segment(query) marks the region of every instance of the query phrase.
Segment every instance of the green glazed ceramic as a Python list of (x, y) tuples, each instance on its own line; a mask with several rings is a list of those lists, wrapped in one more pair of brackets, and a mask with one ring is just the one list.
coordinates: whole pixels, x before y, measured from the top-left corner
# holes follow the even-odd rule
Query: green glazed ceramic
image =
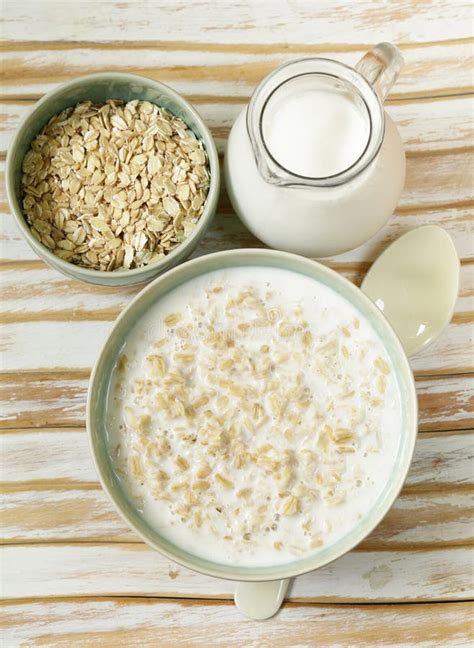
[[(21, 233), (32, 248), (50, 266), (70, 277), (91, 283), (110, 286), (131, 285), (145, 282), (183, 261), (191, 254), (206, 231), (216, 211), (219, 191), (219, 167), (217, 151), (210, 132), (196, 111), (184, 98), (162, 83), (137, 75), (118, 73), (100, 73), (79, 78), (64, 84), (45, 95), (34, 107), (21, 124), (8, 151), (6, 170), (6, 184), (9, 203)], [(210, 163), (210, 187), (204, 211), (193, 233), (163, 259), (142, 268), (102, 272), (81, 267), (60, 259), (33, 237), (22, 213), (21, 200), (21, 170), (23, 159), (32, 141), (49, 119), (67, 107), (86, 100), (100, 103), (113, 98), (127, 101), (135, 99), (145, 100), (164, 107), (181, 118), (204, 144)]]
[[(149, 545), (180, 564), (206, 574), (233, 580), (258, 582), (289, 578), (321, 567), (341, 556), (363, 540), (383, 518), (395, 500), (405, 479), (411, 462), (417, 431), (417, 403), (413, 377), (407, 358), (399, 340), (382, 313), (362, 291), (340, 275), (317, 262), (295, 255), (277, 251), (276, 250), (235, 250), (210, 254), (188, 262), (166, 273), (142, 290), (118, 318), (99, 356), (90, 381), (87, 410), (87, 426), (93, 456), (102, 485), (124, 519)], [(171, 290), (197, 276), (215, 270), (244, 266), (273, 267), (289, 270), (309, 277), (331, 288), (351, 303), (370, 324), (381, 340), (394, 366), (401, 395), (402, 411), (402, 426), (400, 443), (391, 474), (387, 475), (386, 486), (372, 509), (351, 532), (332, 545), (324, 547), (307, 556), (276, 567), (234, 567), (208, 561), (183, 550), (169, 542), (148, 524), (123, 490), (115, 473), (107, 451), (107, 431), (106, 416), (107, 394), (114, 365), (121, 348), (130, 330), (148, 310), (153, 305)]]

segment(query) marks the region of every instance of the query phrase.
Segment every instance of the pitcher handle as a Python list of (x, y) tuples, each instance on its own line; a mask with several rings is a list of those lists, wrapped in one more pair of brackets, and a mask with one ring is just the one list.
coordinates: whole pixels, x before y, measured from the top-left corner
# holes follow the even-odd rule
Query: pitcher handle
[(355, 68), (373, 86), (381, 101), (383, 103), (387, 95), (394, 84), (404, 64), (404, 59), (399, 49), (394, 45), (388, 42), (384, 42), (377, 45), (371, 50), (364, 55), (362, 59), (358, 62)]
[(290, 581), (290, 579), (283, 579), (283, 580), (260, 582), (238, 582), (235, 589), (234, 600), (237, 607), (243, 614), (250, 618), (257, 620), (263, 620), (272, 617), (279, 609), (282, 603)]

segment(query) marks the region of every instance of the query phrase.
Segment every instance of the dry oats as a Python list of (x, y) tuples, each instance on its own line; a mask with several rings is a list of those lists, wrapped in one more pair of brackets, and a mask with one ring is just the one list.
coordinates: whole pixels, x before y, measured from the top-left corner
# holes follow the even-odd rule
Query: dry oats
[(202, 215), (209, 187), (209, 166), (203, 145), (181, 119), (162, 108), (148, 102), (135, 100), (126, 103), (116, 100), (109, 100), (100, 106), (87, 101), (66, 109), (51, 119), (33, 141), (24, 159), (22, 168), (23, 210), (33, 236), (59, 257), (71, 263), (95, 270), (109, 271), (142, 267), (165, 256), (189, 235)]

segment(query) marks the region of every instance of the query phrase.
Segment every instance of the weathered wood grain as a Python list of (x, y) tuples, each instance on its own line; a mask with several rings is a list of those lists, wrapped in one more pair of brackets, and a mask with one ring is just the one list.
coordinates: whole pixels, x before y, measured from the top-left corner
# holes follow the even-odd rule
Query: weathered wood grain
[[(2, 434), (1, 441), (5, 465), (2, 471), (2, 510), (0, 517), (4, 543), (19, 543), (73, 541), (140, 542), (138, 538), (120, 518), (99, 485), (90, 455), (85, 432), (74, 430), (41, 431), (10, 432)], [(404, 489), (390, 512), (379, 527), (360, 545), (360, 549), (402, 548), (408, 549), (469, 543), (473, 538), (472, 518), (474, 477), (472, 466), (474, 455), (474, 433), (445, 433), (426, 433), (418, 438), (413, 464)], [(23, 468), (19, 475), (17, 468), (20, 464)]]
[[(424, 155), (433, 152), (440, 154), (444, 152), (462, 150), (474, 145), (472, 115), (474, 108), (474, 95), (443, 97), (415, 100), (389, 99), (387, 103), (387, 111), (398, 126), (409, 157)], [(203, 96), (193, 95), (189, 92), (183, 92), (195, 105), (203, 119), (213, 133), (219, 152), (223, 154), (226, 140), (231, 127), (240, 112), (247, 105), (251, 91), (250, 87), (249, 96), (237, 97)], [(0, 101), (0, 154), (5, 154), (8, 150), (19, 123), (33, 107), (40, 94), (30, 99), (10, 98), (3, 94), (4, 99)], [(182, 84), (183, 73), (177, 72), (176, 84), (173, 80), (168, 81), (176, 89), (177, 84)]]
[[(52, 481), (44, 485), (38, 484), (15, 484), (12, 490), (1, 495), (2, 510), (0, 514), (3, 544), (23, 544), (72, 542), (76, 543), (93, 542), (113, 543), (122, 542), (141, 543), (141, 539), (131, 530), (118, 514), (98, 484), (91, 484), (89, 490), (82, 483), (79, 489), (72, 484), (58, 483), (56, 490)], [(470, 544), (474, 539), (472, 520), (474, 512), (473, 491), (451, 489), (448, 484), (441, 492), (403, 492), (380, 525), (358, 546), (357, 550), (376, 550), (387, 549), (396, 550), (438, 548)]]
[(473, 610), (472, 603), (407, 604), (344, 606), (286, 603), (276, 617), (266, 624), (244, 619), (230, 602), (212, 602), (160, 600), (141, 598), (71, 599), (45, 601), (41, 603), (33, 601), (14, 601), (4, 606), (0, 617), (4, 630), (4, 638), (10, 648), (46, 646), (53, 648), (95, 648), (99, 645), (108, 648), (124, 647), (138, 645), (144, 648), (155, 648), (158, 642), (162, 648), (198, 647), (253, 648), (285, 648), (296, 645), (301, 648), (318, 645), (342, 648), (373, 648), (381, 646), (388, 648), (405, 648), (416, 644), (427, 648), (461, 648), (471, 646), (474, 634), (470, 620)]
[(455, 481), (460, 487), (472, 485), (474, 478), (473, 464), (474, 454), (472, 431), (466, 431), (462, 433), (455, 432), (451, 434), (445, 433), (429, 433), (418, 436), (413, 459), (405, 486), (405, 490), (412, 489), (443, 491), (447, 485), (453, 483), (452, 478), (456, 474)]
[(474, 378), (471, 374), (445, 377), (426, 379), (418, 378), (416, 382), (419, 411), (419, 431), (446, 429), (448, 423), (450, 429), (459, 429), (474, 427), (470, 422), (474, 422)]
[[(102, 314), (98, 321), (91, 318), (82, 319), (79, 312), (66, 312), (65, 317), (60, 318), (53, 314), (41, 314), (38, 319), (3, 325), (3, 339), (0, 345), (4, 370), (9, 372), (38, 371), (90, 370), (112, 326), (109, 314), (105, 321)], [(411, 360), (412, 369), (419, 375), (444, 375), (452, 373), (464, 373), (473, 371), (473, 357), (468, 351), (472, 346), (473, 330), (472, 313), (456, 313), (455, 318), (436, 342)]]
[[(332, 44), (296, 45), (281, 43), (271, 46), (260, 44), (216, 44), (212, 47), (205, 43), (159, 42), (139, 44), (107, 43), (100, 45), (92, 43), (7, 43), (2, 47), (3, 56), (9, 65), (3, 67), (1, 98), (9, 102), (34, 100), (60, 83), (96, 71), (119, 71), (136, 73), (167, 83), (202, 109), (222, 112), (219, 105), (236, 104), (234, 111), (247, 101), (259, 81), (277, 66), (301, 57), (322, 55), (353, 66), (376, 41), (372, 36), (371, 43), (348, 50)], [(400, 44), (406, 63), (386, 103), (402, 102), (463, 95), (472, 92), (472, 48), (470, 39), (434, 42), (428, 48), (424, 43)], [(230, 115), (224, 119), (230, 125)], [(211, 103), (214, 108), (203, 108)]]
[(343, 0), (321, 0), (317, 3), (305, 0), (294, 3), (277, 3), (266, 0), (261, 2), (221, 3), (219, 11), (211, 0), (177, 3), (173, 0), (162, 0), (158, 3), (153, 2), (125, 3), (114, 0), (103, 0), (99, 5), (93, 0), (84, 0), (82, 6), (69, 5), (66, 12), (60, 0), (50, 0), (46, 3), (37, 3), (33, 0), (24, 0), (20, 3), (10, 0), (4, 0), (4, 9), (8, 18), (3, 29), (3, 39), (11, 41), (75, 41), (86, 40), (98, 43), (112, 41), (131, 41), (143, 47), (143, 42), (149, 40), (173, 41), (178, 40), (192, 45), (198, 40), (213, 45), (241, 43), (259, 43), (269, 45), (276, 43), (299, 46), (303, 43), (341, 43), (341, 49), (349, 49), (356, 43), (372, 43), (374, 38), (412, 44), (422, 41), (445, 40), (471, 36), (470, 24), (471, 14), (469, 3), (457, 0), (447, 3), (442, 0), (388, 4), (363, 0), (356, 3), (348, 3)]
[[(4, 0), (0, 111), (0, 159), (4, 157), (20, 119), (39, 97), (65, 80), (95, 71), (124, 70), (163, 80), (192, 101), (210, 126), (221, 155), (230, 127), (260, 79), (277, 65), (302, 56), (323, 55), (353, 65), (376, 41), (389, 40), (400, 45), (406, 64), (386, 104), (399, 127), (407, 149), (407, 182), (400, 204), (389, 224), (366, 245), (326, 263), (357, 283), (388, 243), (409, 229), (428, 222), (440, 224), (449, 232), (463, 261), (461, 291), (453, 322), (438, 341), (413, 360), (420, 404), (420, 435), (407, 484), (386, 518), (358, 549), (324, 569), (297, 579), (289, 593), (291, 600), (271, 622), (263, 624), (243, 619), (228, 599), (232, 598), (233, 584), (202, 576), (177, 566), (145, 547), (120, 519), (98, 484), (82, 428), (89, 371), (114, 318), (138, 289), (109, 290), (82, 286), (46, 268), (20, 237), (7, 207), (4, 188), (0, 180), (0, 318), (5, 322), (0, 347), (2, 382), (0, 399), (1, 425), (7, 429), (1, 437), (2, 527), (7, 545), (2, 551), (4, 608), (2, 621), (4, 642), (9, 646), (237, 646), (404, 646), (418, 644), (426, 648), (470, 646), (474, 641), (471, 606), (463, 602), (405, 605), (400, 601), (461, 601), (472, 596), (472, 543), (473, 433), (462, 430), (473, 425), (473, 375), (472, 337), (474, 235), (472, 230), (473, 154), (472, 6), (464, 0), (391, 3), (341, 0), (219, 3), (219, 9), (209, 0), (129, 2), (87, 0), (65, 6), (63, 1)], [(237, 221), (223, 190), (217, 219), (196, 253), (261, 245)], [(153, 597), (183, 597), (179, 601)]]
[(436, 340), (428, 347), (410, 360), (411, 366), (416, 375), (453, 374), (473, 371), (474, 356), (469, 350), (473, 348), (474, 329), (472, 311), (456, 315), (450, 324)]
[(444, 547), (456, 545), (471, 545), (474, 539), (474, 528), (472, 523), (474, 511), (474, 490), (463, 492), (444, 487), (441, 491), (433, 493), (429, 492), (403, 492), (382, 522), (359, 546), (361, 550), (378, 550), (382, 548), (395, 549), (420, 549), (436, 547)]
[[(0, 375), (0, 429), (83, 426), (85, 418), (85, 408), (89, 378), (89, 371), (85, 371), (5, 373)], [(416, 382), (419, 405), (419, 431), (464, 429), (474, 427), (474, 377), (468, 373), (462, 375), (417, 378)]]
[[(427, 151), (421, 155), (408, 156), (405, 185), (396, 212), (402, 214), (423, 211), (435, 211), (455, 207), (464, 208), (469, 206), (474, 198), (474, 192), (472, 172), (472, 161), (473, 157), (471, 147), (454, 149), (440, 152), (436, 151)], [(217, 212), (233, 214), (227, 195), (223, 191)], [(0, 202), (6, 202), (3, 188), (0, 197)], [(472, 145), (472, 138), (468, 141)], [(8, 213), (8, 207), (4, 211)]]
[[(68, 430), (50, 430), (46, 429), (6, 431), (0, 435), (0, 440), (3, 458), (1, 480), (6, 490), (19, 490), (26, 484), (27, 489), (35, 485), (42, 489), (61, 488), (98, 488), (98, 482), (90, 453), (86, 431), (73, 428)], [(446, 487), (461, 488), (474, 484), (474, 473), (472, 467), (474, 444), (474, 435), (471, 431), (431, 432), (418, 435), (413, 462), (404, 488), (413, 492), (417, 490), (442, 490)]]
[[(367, 243), (347, 253), (322, 261), (354, 280), (360, 280), (370, 265), (389, 243), (411, 229), (429, 223), (443, 227), (452, 237), (459, 256), (465, 261), (471, 261), (474, 256), (474, 245), (472, 241), (471, 206), (453, 205), (423, 208), (415, 208), (411, 211), (397, 210), (382, 230), (377, 233)], [(243, 225), (227, 204), (223, 204), (193, 256), (239, 247), (264, 247)], [(5, 202), (0, 202), (0, 245), (2, 253), (0, 261), (0, 269), (28, 269), (33, 261), (37, 269), (40, 259), (23, 239)]]
[[(139, 288), (118, 288), (114, 290), (86, 285), (67, 279), (43, 265), (14, 265), (0, 266), (1, 296), (0, 317), (3, 322), (3, 338), (0, 344), (3, 371), (34, 371), (51, 369), (72, 370), (90, 370), (115, 318)], [(474, 359), (467, 349), (471, 348), (474, 327), (472, 323), (472, 273), (474, 265), (466, 264), (462, 267), (460, 293), (453, 321), (434, 344), (412, 359), (412, 367), (420, 374), (439, 374), (468, 372), (472, 370)], [(341, 263), (338, 267), (347, 277), (358, 279), (360, 266)], [(41, 345), (36, 344), (41, 338)]]
[[(233, 595), (234, 585), (225, 580), (204, 576), (177, 566), (143, 544), (81, 544), (16, 545), (5, 546), (0, 549), (3, 566), (3, 598), (10, 599), (41, 597), (88, 596), (169, 596), (215, 598), (228, 598)], [(327, 566), (294, 579), (287, 598), (294, 600), (320, 602), (356, 602), (469, 600), (474, 593), (470, 570), (474, 553), (465, 546), (417, 551), (358, 551), (349, 553)]]
[(67, 372), (63, 374), (56, 374), (52, 372), (38, 373), (0, 374), (0, 407), (1, 419), (0, 427), (5, 428), (15, 427), (26, 428), (62, 427), (84, 425), (86, 400), (89, 380), (89, 371), (84, 372)]

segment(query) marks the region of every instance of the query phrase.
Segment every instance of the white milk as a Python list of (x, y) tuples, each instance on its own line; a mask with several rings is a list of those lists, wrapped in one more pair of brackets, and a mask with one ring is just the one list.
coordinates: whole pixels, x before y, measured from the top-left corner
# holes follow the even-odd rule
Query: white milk
[[(383, 143), (377, 156), (367, 167), (349, 182), (332, 187), (302, 186), (284, 186), (266, 179), (257, 165), (256, 156), (264, 160), (268, 157), (263, 148), (255, 151), (250, 142), (246, 121), (248, 109), (244, 109), (234, 123), (227, 144), (224, 168), (226, 188), (233, 207), (246, 227), (258, 238), (271, 247), (316, 258), (340, 254), (365, 242), (381, 228), (392, 214), (400, 197), (405, 177), (405, 160), (403, 146), (397, 128), (389, 116), (385, 113), (385, 131)], [(299, 77), (285, 83), (271, 97), (261, 115), (260, 123), (267, 151), (288, 171), (307, 177), (325, 177), (345, 170), (357, 160), (367, 144), (369, 123), (365, 107), (359, 105), (359, 99), (340, 89), (319, 85), (313, 76), (303, 79)]]
[(325, 177), (337, 174), (352, 166), (362, 154), (367, 144), (369, 136), (369, 121), (367, 111), (354, 95), (342, 87), (330, 86), (321, 87), (316, 77), (313, 79), (299, 79), (297, 83), (291, 82), (279, 89), (268, 103), (263, 114), (262, 127), (264, 140), (271, 154), (279, 164), (291, 172), (305, 177)]
[[(153, 306), (131, 332), (124, 348), (126, 370), (116, 371), (108, 406), (108, 435), (111, 455), (130, 497), (135, 499), (150, 525), (176, 545), (200, 557), (230, 565), (257, 566), (283, 564), (328, 546), (347, 534), (368, 514), (386, 485), (398, 449), (401, 422), (399, 390), (381, 341), (352, 305), (330, 289), (306, 277), (279, 269), (250, 267), (223, 270), (202, 275), (175, 289)], [(186, 380), (186, 399), (197, 409), (189, 419), (178, 412), (169, 417), (158, 400), (167, 388), (164, 383), (179, 367)], [(229, 378), (234, 386), (261, 392), (259, 396), (246, 395), (237, 410), (232, 409), (232, 394), (218, 383), (219, 376)], [(215, 331), (234, 331), (222, 349), (209, 348), (209, 325), (212, 320)], [(209, 490), (198, 492), (189, 518), (182, 510), (192, 484), (211, 483)], [(207, 436), (206, 421), (216, 417), (222, 418), (217, 431), (225, 430), (223, 443)], [(348, 429), (354, 433), (353, 440), (328, 444), (327, 425), (332, 431)], [(165, 363), (167, 372), (160, 376), (147, 357), (159, 354)], [(174, 365), (175, 359), (191, 351), (196, 359), (191, 363)], [(181, 313), (180, 322), (167, 327), (163, 319), (173, 313)], [(135, 477), (131, 457), (138, 457), (142, 473)], [(198, 397), (208, 392), (210, 401), (203, 407), (197, 405)], [(253, 423), (252, 409), (257, 401), (263, 411)], [(207, 463), (212, 471), (201, 480), (197, 472)], [(285, 515), (284, 508), (296, 498), (298, 509)], [(260, 310), (277, 323), (262, 326)], [(234, 464), (249, 451), (255, 457), (242, 465)], [(226, 488), (216, 481), (219, 473), (232, 484)], [(247, 289), (254, 295), (234, 306)], [(253, 367), (236, 359), (254, 357)], [(284, 482), (287, 459), (291, 475), (290, 481)], [(197, 511), (206, 518), (199, 526), (195, 523)], [(272, 389), (280, 390), (276, 404), (271, 399)], [(177, 456), (185, 460), (185, 470), (176, 465)], [(378, 362), (388, 372), (387, 376), (374, 366)], [(288, 322), (298, 328), (288, 335)], [(166, 472), (166, 480), (157, 477), (159, 470)], [(328, 482), (335, 470), (340, 477)], [(238, 495), (250, 487), (251, 494)], [(228, 393), (229, 404), (221, 399)], [(229, 367), (224, 363), (233, 356)]]

